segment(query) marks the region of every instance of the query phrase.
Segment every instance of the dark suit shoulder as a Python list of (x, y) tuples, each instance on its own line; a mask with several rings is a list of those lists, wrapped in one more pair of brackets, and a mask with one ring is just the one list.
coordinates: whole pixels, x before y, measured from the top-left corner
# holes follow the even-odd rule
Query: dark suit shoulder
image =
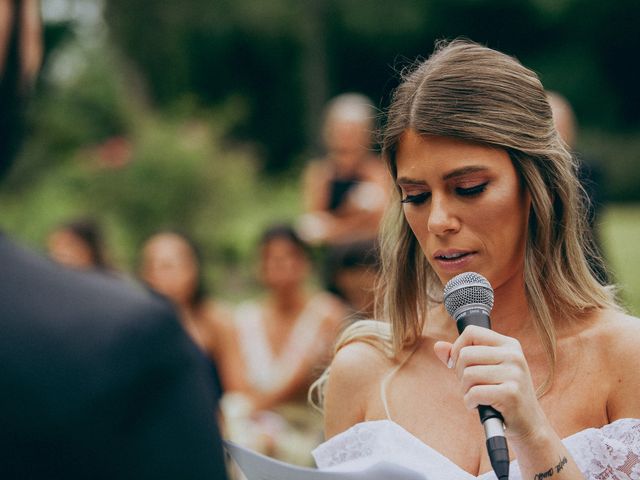
[(66, 417), (70, 409), (80, 413), (83, 408), (92, 408), (86, 402), (99, 398), (102, 391), (110, 390), (114, 381), (125, 382), (139, 370), (142, 362), (157, 362), (157, 351), (170, 343), (187, 343), (174, 311), (164, 299), (132, 283), (107, 274), (69, 270), (43, 257), (16, 245), (4, 237), (0, 237), (0, 260), (3, 266), (0, 282), (0, 323), (3, 333), (0, 337), (0, 361), (5, 367), (0, 383), (14, 391), (17, 403), (22, 401), (27, 415), (29, 404), (50, 398), (47, 412), (52, 419)]
[(133, 281), (127, 281), (113, 274), (94, 271), (80, 271), (63, 267), (38, 254), (32, 252), (11, 242), (5, 237), (0, 237), (0, 260), (3, 266), (0, 281), (0, 313), (13, 317), (14, 322), (30, 321), (29, 329), (39, 326), (45, 330), (60, 330), (67, 334), (69, 328), (81, 328), (83, 324), (92, 324), (92, 330), (101, 330), (101, 334), (108, 333), (108, 329), (117, 328), (121, 324), (130, 324), (133, 317), (139, 317), (141, 321), (151, 318), (171, 316), (169, 303)]
[[(171, 478), (205, 478), (223, 476), (222, 453), (215, 437), (214, 402), (204, 360), (180, 325), (175, 312), (166, 300), (141, 287), (110, 275), (69, 270), (23, 248), (0, 236), (0, 260), (3, 266), (0, 276), (0, 392), (0, 449), (14, 459), (8, 470), (31, 464), (30, 471), (23, 471), (14, 478), (158, 478), (165, 473)], [(193, 472), (183, 476), (177, 473), (190, 465)]]

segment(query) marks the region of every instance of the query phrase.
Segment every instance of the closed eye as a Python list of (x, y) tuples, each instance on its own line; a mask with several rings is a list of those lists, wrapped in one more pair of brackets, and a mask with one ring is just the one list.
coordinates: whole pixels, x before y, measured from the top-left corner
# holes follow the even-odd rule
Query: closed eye
[(414, 195), (409, 195), (407, 194), (401, 201), (401, 203), (420, 204), (424, 203), (430, 196), (432, 194), (429, 192), (422, 192), (422, 193)]
[(469, 197), (477, 195), (481, 193), (487, 188), (488, 182), (487, 182), (471, 187), (467, 188), (457, 187), (455, 190), (458, 195), (465, 196), (469, 196)]

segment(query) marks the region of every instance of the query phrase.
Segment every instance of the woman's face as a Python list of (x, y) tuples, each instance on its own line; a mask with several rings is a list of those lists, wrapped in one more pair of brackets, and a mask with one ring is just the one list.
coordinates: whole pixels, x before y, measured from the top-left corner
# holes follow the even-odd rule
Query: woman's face
[(198, 278), (198, 267), (193, 253), (190, 246), (179, 236), (174, 234), (160, 234), (151, 238), (144, 247), (142, 254), (141, 277), (146, 282), (154, 289), (165, 295), (175, 303), (184, 306), (188, 305), (197, 286)]
[(270, 240), (262, 246), (261, 255), (261, 280), (268, 288), (275, 289), (287, 289), (296, 287), (303, 283), (307, 277), (309, 265), (305, 253), (301, 251), (300, 247), (284, 237), (277, 237)]
[(64, 265), (74, 268), (86, 269), (96, 267), (91, 247), (80, 237), (70, 230), (62, 229), (54, 232), (50, 235), (47, 241), (47, 249), (49, 254), (52, 259)]
[(334, 120), (326, 127), (325, 136), (325, 140), (329, 158), (333, 161), (340, 174), (352, 174), (354, 170), (362, 159), (367, 157), (371, 151), (370, 142), (370, 132), (366, 124), (352, 121), (344, 121)]
[(524, 192), (516, 170), (505, 150), (445, 137), (421, 136), (412, 130), (407, 130), (400, 139), (397, 155), (397, 183), (401, 189), (404, 215), (428, 261), (443, 284), (459, 273), (473, 271), (484, 275), (495, 289), (523, 272), (530, 197)]

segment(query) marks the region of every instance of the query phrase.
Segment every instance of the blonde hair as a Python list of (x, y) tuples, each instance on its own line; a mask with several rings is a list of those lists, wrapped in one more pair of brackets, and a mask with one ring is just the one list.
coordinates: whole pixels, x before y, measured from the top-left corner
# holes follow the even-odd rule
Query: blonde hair
[[(402, 81), (394, 93), (382, 139), (383, 153), (392, 176), (397, 178), (396, 153), (401, 135), (409, 128), (422, 135), (458, 138), (504, 149), (509, 155), (532, 200), (525, 253), (524, 278), (527, 301), (535, 319), (535, 325), (549, 361), (549, 375), (538, 391), (542, 395), (551, 385), (556, 365), (556, 324), (559, 320), (578, 321), (583, 313), (598, 308), (617, 308), (611, 288), (600, 284), (587, 263), (587, 254), (597, 259), (586, 217), (586, 196), (576, 176), (577, 166), (555, 129), (551, 110), (543, 87), (536, 74), (509, 56), (467, 40), (437, 43), (434, 53), (416, 68), (403, 76)], [(395, 359), (404, 348), (415, 345), (428, 318), (428, 307), (441, 301), (443, 285), (429, 264), (403, 215), (400, 205), (400, 190), (395, 189), (380, 232), (381, 270), (376, 316), (389, 323), (391, 346)], [(384, 343), (387, 339), (357, 325), (352, 328), (362, 337), (378, 338), (377, 344)], [(337, 342), (336, 350), (356, 338), (348, 328)], [(323, 374), (315, 388), (321, 388), (327, 377)]]

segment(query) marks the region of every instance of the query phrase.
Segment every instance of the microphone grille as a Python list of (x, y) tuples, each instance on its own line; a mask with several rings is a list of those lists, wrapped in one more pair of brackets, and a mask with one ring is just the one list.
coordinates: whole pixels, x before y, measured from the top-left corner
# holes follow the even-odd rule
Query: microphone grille
[(466, 305), (475, 304), (480, 304), (486, 306), (490, 312), (494, 301), (494, 295), (492, 287), (486, 278), (479, 274), (474, 272), (467, 272), (457, 275), (447, 282), (444, 288), (444, 302), (446, 310), (451, 316), (455, 318), (455, 312), (460, 308)]

